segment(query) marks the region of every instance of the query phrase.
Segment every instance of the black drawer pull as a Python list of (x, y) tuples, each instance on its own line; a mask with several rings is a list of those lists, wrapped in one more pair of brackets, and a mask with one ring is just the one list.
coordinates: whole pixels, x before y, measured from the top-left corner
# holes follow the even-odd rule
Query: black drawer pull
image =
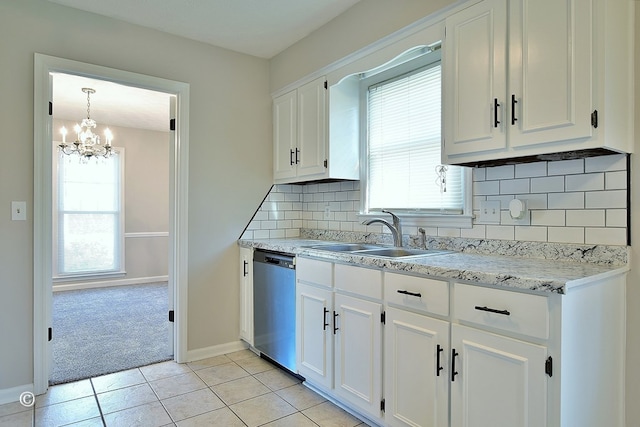
[(440, 370), (441, 372), (444, 368), (441, 365), (441, 354), (444, 350), (438, 343), (437, 348), (436, 368), (436, 376), (440, 376)]
[(511, 125), (515, 125), (517, 120), (518, 120), (516, 117), (516, 105), (518, 102), (515, 94), (512, 94), (511, 103), (512, 114)]
[(498, 109), (500, 106), (500, 105), (497, 98), (494, 98), (494, 128), (497, 128), (500, 123), (501, 123), (498, 119)]
[(245, 277), (249, 274), (248, 271), (248, 263), (247, 261), (243, 261), (243, 276)]
[(416, 293), (405, 290), (397, 290), (397, 293), (403, 294), (411, 296), (415, 296), (416, 297), (421, 298), (421, 293)]
[(493, 313), (498, 314), (509, 316), (510, 314), (511, 313), (507, 310), (501, 310), (489, 308), (485, 306), (481, 307), (482, 306), (475, 306), (475, 309), (480, 311), (484, 311)]
[(333, 321), (334, 325), (333, 330), (334, 335), (336, 334), (336, 330), (337, 331), (340, 329), (336, 326), (337, 324), (337, 320), (336, 320), (339, 315), (338, 313), (334, 311), (333, 314)]
[(329, 325), (329, 323), (327, 321), (327, 315), (329, 312), (329, 310), (325, 307), (324, 306), (323, 317), (323, 330), (327, 330), (326, 329)]
[(452, 368), (451, 375), (451, 382), (454, 382), (455, 380), (455, 376), (459, 374), (458, 373), (456, 370), (455, 365), (455, 358), (460, 354), (454, 349), (452, 349), (452, 353), (451, 370)]

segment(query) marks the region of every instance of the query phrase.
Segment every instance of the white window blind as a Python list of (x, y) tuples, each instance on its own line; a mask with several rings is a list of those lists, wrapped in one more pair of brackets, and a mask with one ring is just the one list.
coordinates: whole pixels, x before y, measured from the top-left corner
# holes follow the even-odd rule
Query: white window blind
[(390, 209), (439, 213), (462, 213), (464, 206), (463, 181), (463, 167), (448, 166), (444, 186), (439, 185), (442, 181), (436, 170), (441, 161), (441, 67), (438, 63), (370, 86), (368, 90), (367, 191), (367, 210)]
[(122, 268), (122, 243), (123, 239), (122, 218), (122, 171), (123, 153), (95, 162), (81, 163), (76, 156), (69, 156), (58, 153), (57, 222), (56, 226), (57, 248), (57, 276), (120, 272)]

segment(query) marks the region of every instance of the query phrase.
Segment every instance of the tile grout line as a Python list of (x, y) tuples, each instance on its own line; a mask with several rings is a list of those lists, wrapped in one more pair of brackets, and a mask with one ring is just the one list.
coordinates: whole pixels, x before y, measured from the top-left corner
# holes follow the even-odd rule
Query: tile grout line
[(91, 386), (93, 393), (100, 415), (101, 420), (104, 427), (105, 426), (106, 427), (106, 423), (102, 409), (99, 401), (95, 387), (93, 383), (93, 378), (89, 378), (89, 382)]

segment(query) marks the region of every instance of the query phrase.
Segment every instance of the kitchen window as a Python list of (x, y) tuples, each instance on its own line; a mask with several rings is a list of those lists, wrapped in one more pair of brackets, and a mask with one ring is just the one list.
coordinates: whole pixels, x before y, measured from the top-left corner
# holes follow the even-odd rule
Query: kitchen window
[(423, 225), (453, 225), (451, 219), (464, 219), (455, 225), (459, 227), (470, 226), (470, 173), (468, 168), (441, 164), (441, 70), (440, 53), (437, 51), (419, 55), (415, 58), (384, 70), (371, 75), (364, 75), (361, 81), (361, 110), (363, 114), (361, 128), (366, 130), (362, 143), (363, 147), (361, 186), (362, 215), (378, 213), (383, 209), (393, 210), (406, 218), (412, 217)]
[(57, 160), (57, 171), (54, 183), (54, 256), (54, 276), (60, 278), (113, 275), (124, 273), (124, 248), (123, 182), (124, 152), (121, 148), (116, 155), (106, 159), (92, 159), (87, 162), (82, 161), (76, 156), (69, 156), (59, 152), (54, 155)]

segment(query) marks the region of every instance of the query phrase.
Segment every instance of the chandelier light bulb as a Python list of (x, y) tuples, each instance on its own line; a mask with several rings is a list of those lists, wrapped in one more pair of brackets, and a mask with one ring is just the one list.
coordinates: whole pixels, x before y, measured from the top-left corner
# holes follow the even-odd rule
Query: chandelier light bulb
[(68, 131), (67, 131), (66, 127), (62, 126), (60, 130), (60, 132), (62, 136), (62, 140), (63, 144), (66, 144), (66, 136)]

